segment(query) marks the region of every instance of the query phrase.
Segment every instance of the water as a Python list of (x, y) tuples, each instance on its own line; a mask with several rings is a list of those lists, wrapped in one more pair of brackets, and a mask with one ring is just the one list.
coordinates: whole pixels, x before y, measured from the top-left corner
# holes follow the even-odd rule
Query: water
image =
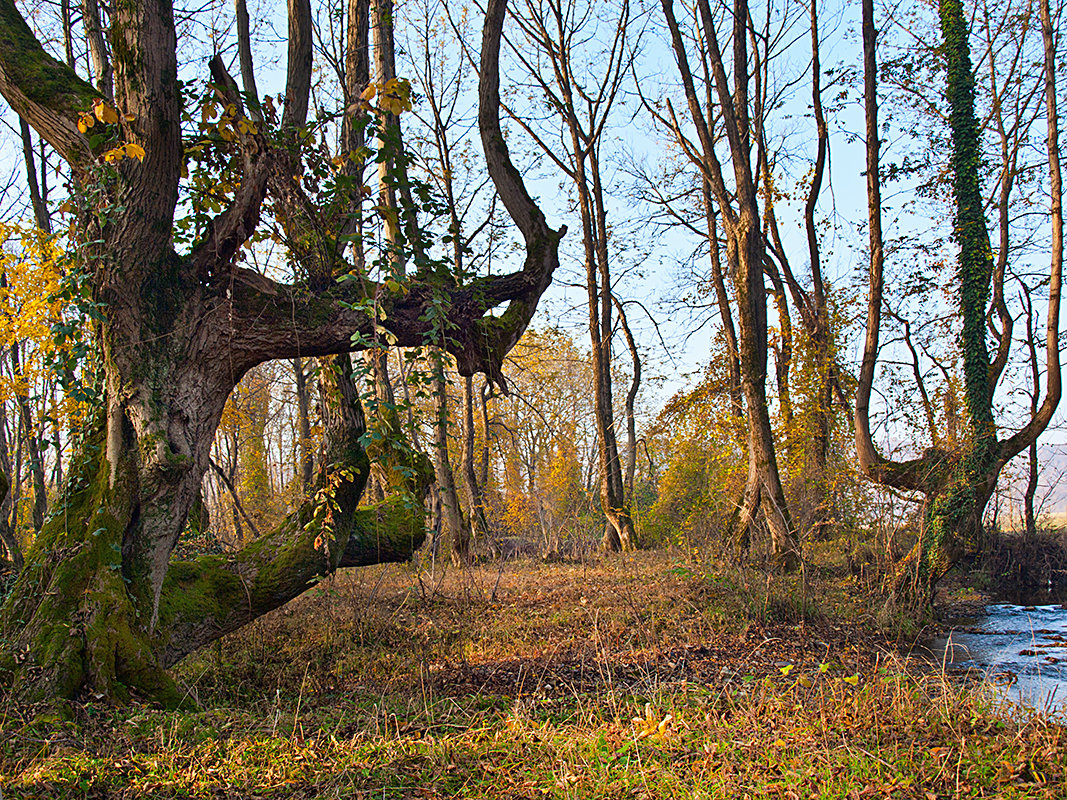
[(987, 615), (970, 625), (957, 627), (947, 636), (938, 637), (929, 645), (934, 659), (949, 672), (956, 673), (978, 670), (984, 672), (999, 698), (1043, 712), (1067, 712), (1067, 608), (1060, 605), (1021, 606), (1008, 604), (997, 604), (986, 607)]

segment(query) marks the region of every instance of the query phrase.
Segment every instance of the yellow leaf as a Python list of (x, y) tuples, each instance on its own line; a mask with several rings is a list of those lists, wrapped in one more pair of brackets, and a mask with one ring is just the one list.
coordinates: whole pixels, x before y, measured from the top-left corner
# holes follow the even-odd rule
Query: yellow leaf
[(657, 735), (661, 737), (666, 735), (668, 725), (673, 721), (673, 715), (668, 714), (657, 724)]
[(788, 676), (793, 669), (795, 665), (791, 664), (780, 668), (780, 671), (783, 676)]
[(143, 147), (135, 143), (127, 143), (124, 147), (126, 156), (137, 159), (143, 163), (146, 153)]
[(637, 739), (642, 739), (650, 737), (661, 739), (666, 736), (668, 727), (673, 720), (673, 715), (667, 714), (661, 719), (650, 703), (646, 703), (643, 717), (637, 716), (632, 719)]
[(820, 674), (825, 674), (830, 668), (830, 663), (821, 663), (818, 670)]
[(807, 676), (801, 675), (797, 680), (797, 684), (805, 688), (811, 688), (813, 682)]
[(842, 680), (846, 683), (852, 686), (857, 686), (859, 682), (859, 674), (854, 674), (856, 675), (842, 677)]
[(126, 122), (132, 122), (136, 119), (136, 115), (131, 113), (127, 113), (123, 115), (123, 120)]
[(393, 78), (386, 82), (382, 88), (380, 95), (380, 106), (383, 111), (394, 114), (399, 114), (411, 110), (412, 106), (410, 99), (411, 93), (411, 87), (410, 82), (402, 78)]
[(108, 124), (116, 124), (119, 119), (118, 112), (112, 107), (98, 99), (94, 103), (94, 112), (97, 118), (102, 122)]
[(360, 96), (363, 100), (369, 101), (375, 97), (377, 90), (377, 85), (371, 82), (363, 91)]

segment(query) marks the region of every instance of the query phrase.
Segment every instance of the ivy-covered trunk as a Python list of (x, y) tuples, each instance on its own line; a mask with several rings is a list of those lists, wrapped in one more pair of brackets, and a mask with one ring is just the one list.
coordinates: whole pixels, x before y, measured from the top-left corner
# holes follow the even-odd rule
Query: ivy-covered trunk
[(968, 37), (969, 31), (960, 0), (941, 0), (939, 6), (947, 80), (946, 90), (952, 146), (950, 165), (955, 208), (954, 235), (958, 248), (957, 271), (959, 313), (962, 323), (960, 336), (968, 430), (961, 452), (951, 454), (947, 478), (935, 482), (927, 488), (923, 524), (914, 553), (899, 566), (890, 603), (915, 610), (930, 607), (933, 589), (939, 578), (964, 555), (977, 552), (982, 546), (984, 513), (1000, 471), (993, 409), (991, 360), (987, 344), (987, 314), (993, 271), (993, 259), (980, 182), (980, 146), (978, 122), (975, 113), (975, 90)]
[(985, 510), (995, 488), (1000, 466), (968, 469), (966, 459), (975, 457), (973, 453), (966, 453), (962, 463), (953, 465), (944, 470), (932, 470), (933, 474), (947, 472), (944, 478), (936, 479), (931, 475), (930, 488), (924, 502), (922, 521), (917, 540), (911, 551), (896, 567), (887, 607), (915, 618), (925, 617), (932, 607), (934, 590), (941, 577), (964, 557), (980, 552), (985, 542), (983, 519)]
[[(981, 187), (981, 151), (967, 21), (960, 0), (940, 0), (939, 5), (952, 150), (949, 164), (955, 210), (953, 234), (958, 247), (956, 283), (967, 424), (966, 434), (952, 453), (936, 445), (914, 460), (894, 463), (877, 453), (870, 431), (869, 404), (878, 354), (883, 285), (884, 246), (882, 241), (879, 163), (876, 39), (872, 0), (863, 0), (863, 21), (868, 193), (871, 251), (866, 341), (856, 396), (856, 441), (860, 466), (866, 475), (879, 483), (925, 495), (923, 522), (915, 547), (898, 566), (887, 608), (921, 616), (928, 614), (937, 582), (960, 558), (980, 551), (986, 545), (982, 519), (1003, 467), (1013, 458), (1032, 444), (1048, 425), (1061, 397), (1059, 314), (1062, 271), (1062, 217), (1058, 133), (1055, 40), (1046, 0), (1040, 2), (1048, 140), (1051, 235), (1046, 361), (1046, 393), (1040, 404), (1032, 402), (1028, 422), (1006, 438), (999, 438), (993, 408), (993, 395), (1011, 349), (1011, 317), (1003, 306), (1004, 270), (995, 270)], [(991, 358), (988, 340), (996, 343), (996, 357)]]
[(123, 543), (134, 519), (135, 495), (127, 490), (137, 474), (129, 451), (117, 459), (114, 474), (108, 459), (105, 415), (99, 412), (87, 427), (70, 470), (67, 488), (27, 555), (27, 563), (0, 615), (0, 634), (7, 645), (0, 652), (0, 677), (21, 700), (44, 701), (59, 697), (75, 697), (84, 690), (100, 697), (123, 698), (133, 691), (176, 701), (177, 693), (160, 668), (149, 641), (151, 613), (149, 576), (123, 561)]

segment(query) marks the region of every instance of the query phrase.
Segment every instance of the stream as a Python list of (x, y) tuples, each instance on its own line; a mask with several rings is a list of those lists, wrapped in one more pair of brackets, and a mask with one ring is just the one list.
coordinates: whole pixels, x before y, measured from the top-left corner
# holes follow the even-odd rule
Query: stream
[(956, 626), (948, 635), (935, 638), (929, 645), (933, 660), (952, 675), (978, 670), (984, 673), (998, 700), (1030, 708), (1043, 713), (1067, 713), (1067, 607), (1060, 605), (1023, 606), (1008, 604), (987, 605), (985, 616)]

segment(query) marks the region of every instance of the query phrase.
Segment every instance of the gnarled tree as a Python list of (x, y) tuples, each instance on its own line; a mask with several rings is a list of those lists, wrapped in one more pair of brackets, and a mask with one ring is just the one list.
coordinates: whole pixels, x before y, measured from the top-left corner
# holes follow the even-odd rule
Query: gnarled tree
[[(240, 266), (237, 252), (256, 232), (268, 202), (284, 212), (301, 207), (299, 131), (305, 124), (312, 68), (311, 10), (308, 0), (290, 0), (286, 103), (275, 135), (243, 115), (235, 81), (215, 62), (212, 80), (233, 121), (232, 136), (219, 146), (237, 177), (229, 205), (205, 224), (193, 245), (180, 251), (173, 241), (185, 155), (181, 123), (187, 99), (178, 82), (174, 6), (166, 0), (113, 4), (107, 26), (118, 120), (98, 122), (115, 142), (143, 147), (144, 159), (122, 158), (113, 167), (101, 159), (99, 140), (78, 127), (101, 93), (43, 49), (11, 0), (0, 0), (0, 94), (69, 163), (86, 196), (77, 221), (87, 248), (87, 281), (107, 314), (95, 330), (103, 356), (102, 396), (69, 470), (69, 484), (28, 555), (25, 569), (0, 613), (0, 683), (24, 700), (72, 697), (85, 690), (119, 700), (133, 692), (175, 702), (179, 697), (165, 669), (188, 653), (287, 601), (338, 567), (407, 558), (423, 537), (422, 507), (398, 497), (365, 509), (358, 508), (370, 463), (361, 443), (363, 416), (344, 358), (325, 371), (331, 389), (324, 414), (326, 447), (312, 497), (277, 528), (236, 552), (182, 563), (171, 559), (209, 464), (209, 452), (227, 397), (243, 374), (266, 360), (330, 356), (364, 348), (381, 334), (401, 346), (421, 346), (435, 324), (448, 326), (447, 345), (463, 375), (481, 371), (499, 380), (501, 360), (523, 332), (556, 267), (560, 231), (551, 230), (510, 159), (500, 128), (498, 58), (506, 0), (490, 0), (485, 18), (479, 92), (479, 124), (489, 174), (527, 245), (522, 270), (467, 281), (416, 270), (403, 281), (377, 280), (344, 258), (351, 231), (311, 225), (306, 253), (290, 247), (292, 258), (312, 258), (307, 280), (284, 283)], [(418, 462), (403, 473), (416, 485), (425, 477)]]

